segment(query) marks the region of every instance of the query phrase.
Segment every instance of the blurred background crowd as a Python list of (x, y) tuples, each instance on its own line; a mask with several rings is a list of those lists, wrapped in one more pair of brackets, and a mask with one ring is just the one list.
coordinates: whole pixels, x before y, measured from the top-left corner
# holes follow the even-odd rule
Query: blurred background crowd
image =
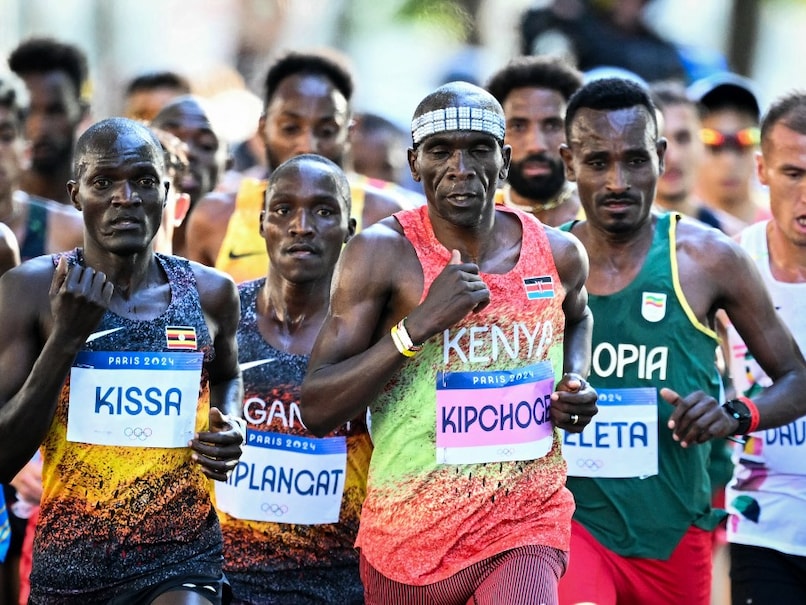
[[(714, 70), (729, 69), (756, 81), (762, 106), (778, 95), (805, 82), (806, 76), (792, 67), (806, 44), (798, 26), (806, 21), (806, 3), (794, 0), (431, 0), (62, 0), (1, 0), (0, 5), (0, 48), (5, 56), (27, 37), (50, 36), (76, 44), (86, 52), (89, 61), (92, 116), (97, 119), (122, 112), (125, 84), (140, 73), (167, 69), (186, 75), (195, 93), (214, 99), (221, 130), (233, 144), (250, 136), (260, 111), (259, 82), (271, 59), (286, 49), (335, 47), (350, 57), (358, 77), (353, 107), (359, 112), (373, 112), (405, 126), (418, 99), (443, 81), (457, 78), (482, 82), (508, 59), (522, 53), (549, 53), (573, 56), (582, 72), (601, 65), (625, 67), (649, 80), (681, 76), (690, 82)], [(0, 77), (7, 78), (7, 66), (1, 66)]]
[[(399, 140), (392, 147), (397, 155), (391, 173), (372, 174), (360, 154), (370, 137), (359, 128), (351, 136), (354, 172), (413, 187), (405, 166), (406, 130), (417, 102), (440, 84), (457, 79), (483, 85), (514, 56), (559, 54), (590, 78), (596, 73), (624, 75), (649, 83), (674, 80), (687, 86), (726, 71), (747, 78), (729, 81), (727, 104), (734, 114), (724, 122), (725, 99), (717, 99), (715, 80), (695, 93), (696, 85), (676, 97), (675, 89), (654, 88), (671, 144), (666, 156), (667, 172), (658, 190), (658, 206), (694, 215), (691, 176), (696, 170), (730, 182), (709, 198), (707, 181), (699, 183), (698, 194), (712, 209), (698, 218), (731, 234), (760, 218), (767, 200), (758, 200), (753, 154), (758, 144), (758, 118), (772, 100), (793, 89), (806, 89), (806, 74), (796, 68), (806, 46), (801, 25), (806, 23), (806, 3), (802, 0), (63, 0), (0, 0), (0, 81), (15, 88), (20, 107), (28, 107), (28, 90), (5, 59), (30, 37), (46, 37), (77, 46), (87, 57), (88, 77), (80, 92), (83, 126), (116, 114), (151, 120), (170, 97), (190, 92), (206, 100), (206, 118), (191, 100), (175, 110), (206, 132), (189, 147), (194, 156), (177, 164), (203, 163), (210, 177), (177, 187), (188, 195), (177, 228), (190, 207), (213, 188), (224, 165), (217, 138), (206, 150), (207, 116), (233, 156), (232, 176), (256, 167), (260, 178), (266, 177), (266, 150), (256, 133), (264, 102), (262, 89), (268, 66), (289, 50), (337, 49), (351, 62), (356, 81), (351, 110), (363, 116), (362, 127), (372, 131), (369, 113), (398, 127)], [(177, 78), (162, 82), (166, 97), (149, 96), (158, 106), (133, 108), (138, 96), (132, 84), (150, 73)], [(734, 158), (740, 178), (728, 177), (689, 150), (697, 132), (714, 159)], [(40, 170), (56, 188), (52, 191), (14, 182), (14, 191), (64, 202), (64, 174)], [(53, 233), (82, 235), (77, 215), (49, 209)], [(207, 259), (187, 254), (183, 229), (178, 237), (171, 226), (174, 252), (214, 265), (221, 240)], [(17, 216), (10, 189), (0, 204), (4, 222), (27, 222)], [(178, 118), (170, 112), (151, 124), (172, 131), (185, 141)], [(35, 254), (73, 247), (48, 236)], [(223, 177), (216, 190), (234, 193), (235, 184)], [(732, 470), (726, 455), (724, 476), (713, 480), (723, 486)], [(16, 72), (25, 74), (28, 67), (18, 56)], [(703, 106), (698, 117), (690, 100)], [(0, 86), (0, 99), (10, 97)], [(724, 598), (717, 589), (714, 602)]]

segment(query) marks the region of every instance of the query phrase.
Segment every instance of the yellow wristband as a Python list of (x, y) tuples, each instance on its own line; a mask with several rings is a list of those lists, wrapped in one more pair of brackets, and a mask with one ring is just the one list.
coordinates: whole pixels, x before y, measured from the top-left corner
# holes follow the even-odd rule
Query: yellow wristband
[(418, 351), (412, 350), (406, 347), (403, 342), (400, 336), (399, 330), (397, 325), (392, 327), (390, 333), (394, 344), (399, 352), (403, 355), (407, 357), (414, 357)]
[(406, 318), (405, 317), (396, 325), (397, 329), (398, 335), (404, 347), (411, 351), (418, 352), (422, 349), (422, 345), (415, 345), (412, 340), (408, 333), (404, 323)]

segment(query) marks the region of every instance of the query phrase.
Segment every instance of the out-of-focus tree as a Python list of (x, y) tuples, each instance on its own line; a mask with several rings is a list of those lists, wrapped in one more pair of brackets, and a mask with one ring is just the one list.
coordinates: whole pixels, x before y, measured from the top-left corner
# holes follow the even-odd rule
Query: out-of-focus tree
[(478, 25), (478, 16), (483, 0), (404, 0), (396, 12), (396, 18), (402, 21), (423, 22), (437, 27), (453, 38), (471, 45), (478, 45), (482, 43)]
[(747, 76), (751, 75), (758, 37), (758, 27), (760, 19), (760, 0), (733, 0), (730, 18), (730, 35), (728, 43), (727, 55), (729, 64), (734, 71)]

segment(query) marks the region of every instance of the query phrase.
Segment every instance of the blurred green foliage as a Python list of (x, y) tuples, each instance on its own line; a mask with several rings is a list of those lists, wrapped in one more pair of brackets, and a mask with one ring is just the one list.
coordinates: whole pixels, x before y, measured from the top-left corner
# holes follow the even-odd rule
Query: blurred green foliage
[(466, 40), (473, 27), (473, 17), (463, 2), (452, 0), (403, 0), (395, 14), (396, 19), (403, 22), (422, 24), (439, 29), (448, 37), (460, 41)]

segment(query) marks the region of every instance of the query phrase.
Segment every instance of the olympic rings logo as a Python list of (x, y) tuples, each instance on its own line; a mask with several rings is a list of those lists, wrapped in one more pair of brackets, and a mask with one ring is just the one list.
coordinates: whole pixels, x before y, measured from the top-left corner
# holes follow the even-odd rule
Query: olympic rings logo
[(576, 462), (578, 467), (591, 470), (599, 470), (604, 467), (604, 462), (600, 459), (578, 458)]
[(270, 513), (275, 516), (279, 517), (285, 515), (288, 511), (288, 507), (284, 505), (280, 505), (272, 503), (265, 502), (261, 504), (261, 508), (262, 512), (266, 513)]
[(153, 432), (151, 428), (129, 427), (124, 429), (124, 435), (132, 440), (137, 440), (144, 441), (152, 436)]
[(514, 455), (516, 449), (512, 448), (501, 448), (497, 450), (497, 454), (503, 456), (510, 456)]

